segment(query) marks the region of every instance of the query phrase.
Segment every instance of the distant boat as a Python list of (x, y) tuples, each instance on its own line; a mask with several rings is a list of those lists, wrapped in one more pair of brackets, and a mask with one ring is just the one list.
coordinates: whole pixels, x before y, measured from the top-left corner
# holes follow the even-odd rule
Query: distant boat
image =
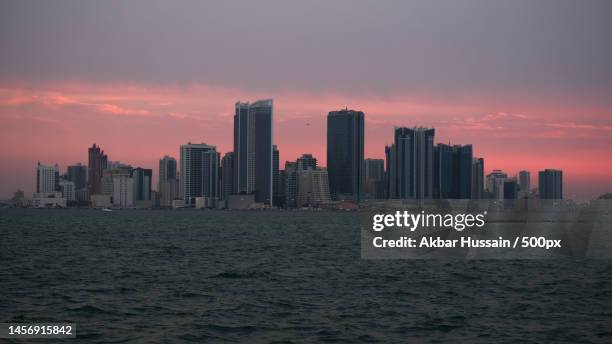
[(109, 208), (103, 208), (102, 211), (109, 212), (111, 212), (113, 210)]

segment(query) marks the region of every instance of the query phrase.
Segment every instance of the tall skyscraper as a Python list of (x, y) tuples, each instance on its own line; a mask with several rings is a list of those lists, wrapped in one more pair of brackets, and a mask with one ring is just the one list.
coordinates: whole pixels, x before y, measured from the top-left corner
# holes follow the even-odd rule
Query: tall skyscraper
[(397, 169), (396, 150), (395, 143), (389, 146), (385, 146), (385, 183), (386, 197), (390, 199), (395, 199), (399, 198), (397, 184)]
[(345, 109), (343, 110), (329, 112), (327, 119), (327, 166), (329, 178), (329, 186), (331, 194), (334, 199), (345, 199), (360, 202), (363, 196), (364, 170), (363, 172), (364, 150), (364, 112)]
[(297, 166), (296, 162), (286, 161), (284, 170), (285, 180), (285, 206), (290, 207), (295, 207), (297, 204)]
[(159, 172), (158, 189), (160, 202), (160, 206), (165, 207), (172, 207), (172, 201), (179, 198), (179, 188), (177, 174), (177, 163), (175, 158), (166, 155), (166, 156), (159, 160)]
[(531, 185), (530, 182), (530, 172), (528, 171), (523, 170), (518, 172), (518, 185), (521, 192), (526, 194), (529, 193)]
[(503, 186), (504, 191), (503, 192), (503, 198), (507, 200), (510, 200), (517, 199), (518, 193), (518, 185), (515, 179), (508, 179), (504, 181)]
[(107, 155), (101, 149), (101, 148), (94, 143), (88, 150), (88, 187), (90, 195), (102, 193), (102, 183), (101, 181), (104, 169), (107, 169), (108, 159)]
[(434, 170), (433, 193), (434, 197), (444, 199), (472, 199), (472, 162), (473, 156), (471, 144), (466, 146), (456, 145), (452, 146), (444, 144), (438, 144), (434, 149)]
[(234, 124), (234, 140), (235, 182), (238, 193), (254, 193), (256, 202), (272, 204), (273, 200), (273, 126), (273, 99), (255, 101), (254, 103), (245, 103), (237, 102), (235, 107)]
[(392, 179), (388, 183), (394, 187), (390, 191), (390, 197), (404, 199), (423, 199), (433, 197), (434, 162), (433, 153), (433, 145), (435, 129), (419, 127), (409, 128), (401, 127), (394, 130), (394, 145), (388, 151), (390, 163), (394, 168), (389, 174)]
[(152, 182), (152, 169), (146, 169), (138, 167), (132, 171), (132, 177), (134, 180), (134, 201), (147, 201), (151, 200)]
[(221, 180), (222, 180), (221, 195), (220, 195), (222, 199), (227, 200), (229, 195), (238, 193), (235, 187), (234, 178), (235, 156), (234, 152), (227, 152), (223, 157), (221, 161), (221, 169), (222, 173)]
[(37, 168), (37, 176), (36, 193), (55, 193), (56, 191), (60, 191), (59, 181), (59, 169), (57, 165), (52, 166), (48, 166), (42, 165), (38, 161)]
[(87, 167), (79, 163), (78, 164), (67, 166), (67, 179), (74, 183), (75, 191), (87, 188)]
[(473, 158), (472, 165), (472, 199), (480, 199), (484, 198), (483, 192), (484, 184), (484, 158)]
[(273, 177), (273, 200), (275, 206), (281, 206), (282, 204), (278, 202), (283, 198), (279, 193), (280, 189), (280, 177), (279, 160), (280, 158), (279, 151), (276, 145), (273, 145), (272, 173)]
[(540, 199), (563, 199), (563, 176), (561, 170), (550, 169), (546, 169), (543, 171), (539, 171), (538, 186)]
[(215, 146), (208, 145), (204, 143), (200, 144), (193, 144), (189, 143), (180, 147), (180, 175), (181, 193), (186, 205), (195, 205), (195, 197), (201, 197), (218, 198), (219, 192), (218, 178), (219, 162), (219, 154), (216, 150)]

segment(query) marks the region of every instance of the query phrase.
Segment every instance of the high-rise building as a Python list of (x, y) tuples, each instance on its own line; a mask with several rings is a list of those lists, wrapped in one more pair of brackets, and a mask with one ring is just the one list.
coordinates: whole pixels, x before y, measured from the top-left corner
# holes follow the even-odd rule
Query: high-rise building
[(215, 146), (208, 145), (204, 143), (200, 144), (193, 144), (189, 143), (180, 147), (180, 175), (181, 193), (186, 205), (195, 205), (196, 197), (206, 197), (214, 199), (219, 197), (218, 173), (219, 167), (219, 154), (216, 150)]
[(166, 155), (166, 156), (159, 160), (159, 178), (158, 183), (159, 205), (162, 207), (172, 207), (172, 201), (179, 198), (179, 189), (177, 171), (177, 163), (175, 158)]
[(79, 190), (87, 188), (87, 167), (79, 163), (78, 164), (67, 166), (67, 179), (74, 183), (75, 190)]
[(486, 180), (487, 190), (489, 197), (495, 199), (500, 200), (504, 199), (504, 182), (508, 179), (507, 174), (500, 170), (494, 170), (486, 176)]
[(60, 180), (59, 185), (60, 190), (62, 194), (62, 197), (66, 199), (67, 202), (72, 202), (76, 201), (75, 183), (71, 181), (63, 179), (64, 180)]
[(221, 193), (220, 197), (225, 200), (227, 200), (229, 195), (235, 194), (238, 192), (235, 188), (234, 178), (235, 156), (234, 152), (227, 152), (223, 157), (221, 161), (221, 169), (222, 173), (221, 178)]
[(484, 194), (483, 190), (484, 184), (484, 158), (473, 158), (472, 165), (472, 199), (480, 199), (484, 198)]
[(518, 172), (518, 183), (519, 189), (522, 193), (526, 194), (529, 193), (531, 185), (530, 182), (530, 172), (528, 171), (523, 170)]
[(37, 168), (37, 176), (36, 193), (55, 193), (56, 191), (60, 191), (59, 182), (59, 169), (57, 165), (52, 166), (48, 166), (42, 165), (38, 161)]
[(284, 205), (288, 207), (295, 207), (297, 204), (297, 164), (294, 162), (286, 161), (285, 166), (284, 172), (285, 180), (285, 200)]
[(364, 188), (364, 197), (367, 199), (380, 199), (385, 198), (385, 161), (382, 159), (365, 159), (364, 164), (365, 183)]
[(438, 144), (434, 149), (434, 169), (433, 196), (437, 198), (446, 199), (472, 199), (472, 164), (473, 154), (471, 145), (456, 145), (452, 146), (444, 144)]
[(327, 167), (329, 178), (329, 186), (332, 197), (337, 200), (350, 200), (356, 202), (360, 202), (363, 197), (363, 192), (364, 174), (363, 170), (364, 152), (364, 112), (345, 109), (343, 110), (329, 112), (327, 119)]
[(272, 205), (273, 199), (273, 139), (273, 99), (268, 99), (249, 103), (237, 102), (235, 107), (234, 126), (234, 140), (235, 182), (238, 193), (255, 193), (255, 201)]
[(401, 127), (394, 130), (394, 145), (387, 151), (390, 161), (390, 165), (395, 166), (393, 170), (388, 172), (391, 179), (388, 183), (393, 187), (389, 194), (391, 198), (408, 199), (424, 199), (433, 197), (434, 162), (433, 153), (433, 145), (435, 129), (419, 127), (409, 128)]
[(397, 181), (396, 150), (395, 143), (389, 146), (385, 146), (385, 183), (386, 197), (390, 199), (395, 199), (399, 198), (397, 185)]
[(112, 176), (113, 193), (112, 194), (112, 202), (115, 207), (124, 208), (128, 208), (133, 207), (135, 202), (134, 191), (134, 180), (129, 173), (114, 173)]
[(138, 167), (132, 171), (132, 177), (134, 180), (134, 197), (135, 201), (148, 201), (152, 200), (151, 196), (152, 190), (152, 169), (146, 169)]
[(102, 181), (101, 181), (103, 172), (107, 167), (108, 162), (108, 158), (106, 154), (101, 149), (101, 148), (94, 143), (88, 150), (88, 187), (90, 195), (102, 193)]
[(563, 176), (561, 170), (550, 169), (546, 169), (543, 171), (539, 171), (538, 177), (538, 185), (539, 195), (540, 199), (563, 199)]
[(297, 170), (304, 170), (313, 169), (313, 170), (317, 169), (317, 159), (311, 154), (302, 154), (302, 156), (296, 160), (296, 166)]
[(518, 185), (515, 179), (508, 179), (504, 181), (503, 186), (503, 198), (507, 200), (510, 200), (517, 199), (518, 193)]
[(297, 171), (297, 206), (301, 207), (306, 206), (314, 206), (316, 207), (331, 201), (328, 180), (328, 172), (324, 169), (306, 169)]
[(279, 151), (276, 145), (273, 145), (272, 173), (273, 177), (273, 202), (275, 206), (282, 206), (281, 200), (285, 197), (281, 197), (280, 192), (280, 175), (279, 160), (280, 158)]

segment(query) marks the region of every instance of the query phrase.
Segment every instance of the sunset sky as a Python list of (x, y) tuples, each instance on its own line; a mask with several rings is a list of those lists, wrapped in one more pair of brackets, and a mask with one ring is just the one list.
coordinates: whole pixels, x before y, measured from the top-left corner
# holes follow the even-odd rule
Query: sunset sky
[(564, 171), (566, 198), (588, 199), (612, 190), (612, 1), (526, 1), (223, 1), (0, 1), (0, 199), (9, 198), (18, 187), (30, 194), (35, 191), (35, 163), (58, 164), (63, 172), (68, 164), (87, 163), (87, 148), (97, 142), (113, 160), (157, 170), (158, 159), (167, 154), (178, 158), (179, 145), (189, 141), (216, 145), (221, 154), (231, 150), (234, 102), (274, 98), (274, 142), (279, 146), (282, 164), (310, 152), (325, 166), (327, 112), (345, 107), (366, 112), (366, 157), (384, 158), (384, 145), (392, 142), (394, 126), (435, 126), (436, 142), (473, 143), (475, 155), (485, 158), (485, 172), (500, 168), (512, 175), (523, 168), (532, 172), (532, 185), (537, 185), (537, 170), (553, 167)]

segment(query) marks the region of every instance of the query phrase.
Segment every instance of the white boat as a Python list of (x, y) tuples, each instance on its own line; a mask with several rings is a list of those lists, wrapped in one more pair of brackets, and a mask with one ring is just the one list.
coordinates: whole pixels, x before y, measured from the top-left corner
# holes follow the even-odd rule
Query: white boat
[(108, 208), (103, 208), (102, 211), (108, 212), (112, 212), (112, 209)]

